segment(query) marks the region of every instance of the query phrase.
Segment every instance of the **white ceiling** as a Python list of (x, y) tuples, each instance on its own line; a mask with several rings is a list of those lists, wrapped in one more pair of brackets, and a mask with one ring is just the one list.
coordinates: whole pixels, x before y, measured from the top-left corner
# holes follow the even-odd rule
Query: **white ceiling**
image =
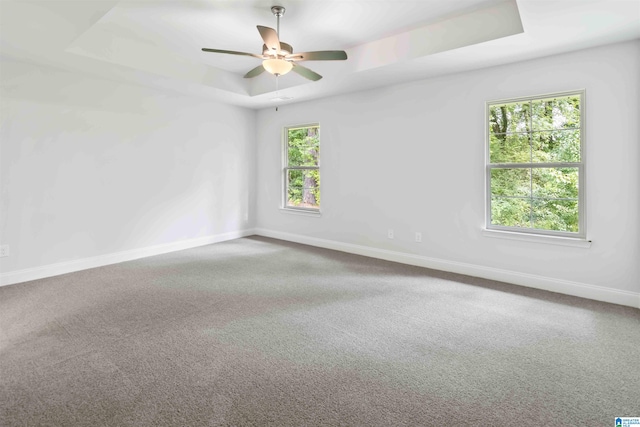
[[(275, 97), (292, 97), (292, 102), (538, 57), (616, 42), (640, 38), (640, 0), (294, 0), (123, 0), (0, 0), (0, 59), (41, 63), (118, 81), (154, 86), (252, 108), (261, 108), (275, 104)], [(277, 26), (269, 7), (276, 4), (287, 7), (280, 25), (281, 39), (293, 45), (297, 52), (319, 50), (347, 50), (348, 61), (310, 61), (303, 64), (324, 76), (319, 82), (311, 82), (293, 73), (280, 77), (277, 92), (275, 77), (266, 73), (252, 79), (242, 78), (246, 72), (260, 63), (256, 58), (201, 52), (202, 47), (261, 53), (262, 42), (255, 25)]]

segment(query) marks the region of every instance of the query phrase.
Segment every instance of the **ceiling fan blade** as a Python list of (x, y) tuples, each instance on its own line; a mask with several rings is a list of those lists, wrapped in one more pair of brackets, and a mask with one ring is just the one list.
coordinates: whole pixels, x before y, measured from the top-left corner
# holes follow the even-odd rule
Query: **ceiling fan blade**
[(268, 27), (260, 26), (256, 26), (265, 44), (269, 50), (274, 50), (279, 53), (281, 48), (280, 43), (277, 32), (273, 29)]
[(317, 81), (321, 79), (323, 77), (322, 76), (311, 70), (295, 63), (292, 63), (293, 66), (292, 71), (293, 71), (302, 76), (308, 79), (313, 81)]
[(345, 51), (337, 50), (332, 51), (319, 51), (309, 52), (295, 53), (287, 55), (286, 59), (295, 61), (312, 60), (347, 60), (347, 55)]
[(242, 52), (225, 50), (215, 49), (206, 48), (202, 48), (202, 51), (209, 52), (217, 53), (230, 54), (236, 55), (249, 56), (261, 59), (263, 59), (262, 55), (259, 55), (251, 53)]
[(266, 70), (264, 68), (262, 65), (259, 65), (245, 74), (244, 77), (245, 78), (252, 78), (257, 76)]

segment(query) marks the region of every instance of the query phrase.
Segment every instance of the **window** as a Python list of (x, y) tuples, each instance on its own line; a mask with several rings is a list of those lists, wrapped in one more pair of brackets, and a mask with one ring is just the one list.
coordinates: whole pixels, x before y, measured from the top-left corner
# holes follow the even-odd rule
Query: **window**
[(285, 128), (284, 155), (284, 208), (319, 212), (320, 204), (320, 125), (310, 125)]
[(488, 124), (486, 180), (487, 184), (487, 229), (580, 238), (585, 238), (584, 191), (584, 91), (486, 103)]

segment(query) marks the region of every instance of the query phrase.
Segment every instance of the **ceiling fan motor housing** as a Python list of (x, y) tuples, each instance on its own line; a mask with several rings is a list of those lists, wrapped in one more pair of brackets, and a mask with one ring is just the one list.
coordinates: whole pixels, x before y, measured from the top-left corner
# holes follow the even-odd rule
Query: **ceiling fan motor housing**
[[(285, 55), (293, 53), (293, 48), (290, 44), (280, 41), (280, 51), (279, 56), (285, 56)], [(263, 55), (267, 55), (270, 56), (272, 55), (274, 51), (270, 50), (267, 46), (263, 44)]]

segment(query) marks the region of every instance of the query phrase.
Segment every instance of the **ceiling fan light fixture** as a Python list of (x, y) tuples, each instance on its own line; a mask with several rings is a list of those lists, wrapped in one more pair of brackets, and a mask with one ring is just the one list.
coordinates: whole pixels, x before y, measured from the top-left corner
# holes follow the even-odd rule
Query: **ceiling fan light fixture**
[(291, 71), (293, 67), (292, 63), (283, 59), (265, 59), (262, 64), (265, 70), (272, 74), (277, 76), (281, 76), (286, 74)]

